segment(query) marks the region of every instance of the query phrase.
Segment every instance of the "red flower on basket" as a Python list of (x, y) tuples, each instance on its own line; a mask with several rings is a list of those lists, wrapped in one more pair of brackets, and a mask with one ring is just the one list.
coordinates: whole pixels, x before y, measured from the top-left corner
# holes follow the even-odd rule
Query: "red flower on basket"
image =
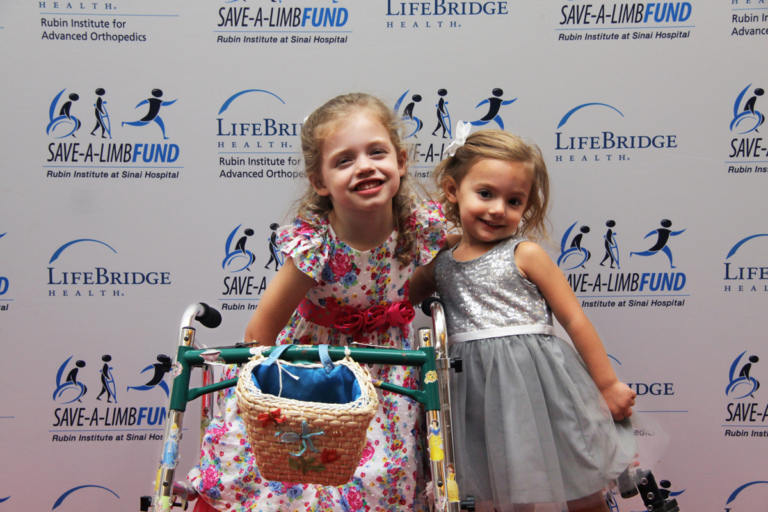
[(281, 416), (281, 408), (277, 408), (267, 413), (263, 413), (259, 414), (257, 418), (260, 421), (263, 428), (266, 428), (270, 423), (281, 424), (286, 420), (286, 416), (284, 415)]
[(340, 459), (339, 455), (335, 449), (324, 449), (321, 455), (321, 462), (325, 464), (334, 462)]

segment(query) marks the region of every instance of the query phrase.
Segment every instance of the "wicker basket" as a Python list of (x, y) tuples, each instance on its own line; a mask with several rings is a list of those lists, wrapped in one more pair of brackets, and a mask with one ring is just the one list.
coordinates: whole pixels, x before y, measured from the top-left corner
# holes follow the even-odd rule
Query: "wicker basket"
[[(359, 397), (347, 403), (328, 403), (298, 400), (268, 393), (269, 385), (256, 386), (253, 374), (262, 375), (258, 367), (268, 359), (260, 355), (255, 357), (241, 369), (236, 390), (241, 416), (244, 422), (256, 463), (263, 478), (272, 481), (339, 486), (349, 482), (358, 466), (366, 443), (368, 426), (375, 414), (379, 403), (369, 372), (349, 357), (335, 362), (338, 371), (344, 372), (347, 379), (359, 386)], [(318, 372), (321, 376), (326, 370), (322, 364), (300, 364), (279, 361), (276, 372), (283, 380), (292, 378), (285, 373)]]

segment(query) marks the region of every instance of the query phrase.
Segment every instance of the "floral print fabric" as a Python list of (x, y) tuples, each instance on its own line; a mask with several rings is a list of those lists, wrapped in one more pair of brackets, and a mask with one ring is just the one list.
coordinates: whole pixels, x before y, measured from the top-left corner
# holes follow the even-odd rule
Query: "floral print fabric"
[[(230, 388), (219, 395), (220, 414), (205, 431), (199, 465), (190, 472), (189, 479), (204, 499), (221, 511), (372, 511), (426, 510), (420, 496), (422, 490), (420, 405), (411, 399), (397, 394), (379, 391), (380, 407), (368, 428), (368, 440), (359, 466), (352, 480), (342, 487), (331, 487), (266, 481), (262, 479), (255, 465), (243, 424), (238, 412), (234, 389)], [(278, 230), (278, 245), (300, 270), (316, 280), (318, 284), (306, 295), (314, 304), (323, 307), (333, 304), (363, 309), (408, 299), (410, 279), (416, 266), (430, 262), (442, 246), (445, 238), (445, 222), (439, 203), (426, 203), (416, 209), (411, 220), (417, 231), (416, 255), (410, 265), (403, 266), (395, 259), (396, 231), (383, 245), (362, 253), (350, 247), (336, 237), (327, 219), (297, 220)], [(333, 327), (324, 327), (308, 321), (296, 312), (279, 336), (277, 343), (319, 344), (323, 343), (337, 345), (355, 341), (412, 350), (412, 331), (406, 326), (357, 335), (354, 340)], [(369, 368), (373, 378), (410, 388), (417, 387), (418, 371), (409, 367), (376, 365)], [(237, 369), (229, 366), (224, 372), (223, 379), (235, 378)]]

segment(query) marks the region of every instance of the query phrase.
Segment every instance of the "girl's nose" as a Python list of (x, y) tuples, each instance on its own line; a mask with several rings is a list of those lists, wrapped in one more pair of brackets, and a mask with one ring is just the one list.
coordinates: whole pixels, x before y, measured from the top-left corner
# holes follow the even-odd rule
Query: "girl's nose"
[(489, 214), (494, 215), (501, 215), (503, 212), (503, 204), (497, 201), (494, 201), (490, 203), (488, 211), (489, 211)]
[(375, 165), (373, 160), (369, 158), (365, 157), (361, 157), (357, 167), (357, 172), (361, 174), (369, 173), (375, 170)]

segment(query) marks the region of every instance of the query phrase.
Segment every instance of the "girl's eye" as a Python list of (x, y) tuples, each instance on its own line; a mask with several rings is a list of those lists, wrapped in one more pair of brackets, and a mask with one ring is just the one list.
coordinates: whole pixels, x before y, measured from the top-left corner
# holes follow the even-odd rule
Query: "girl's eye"
[(486, 190), (482, 190), (478, 192), (478, 194), (479, 196), (484, 199), (489, 199), (491, 196), (490, 192)]
[(518, 199), (512, 199), (508, 201), (511, 206), (519, 206), (521, 203), (522, 202)]

